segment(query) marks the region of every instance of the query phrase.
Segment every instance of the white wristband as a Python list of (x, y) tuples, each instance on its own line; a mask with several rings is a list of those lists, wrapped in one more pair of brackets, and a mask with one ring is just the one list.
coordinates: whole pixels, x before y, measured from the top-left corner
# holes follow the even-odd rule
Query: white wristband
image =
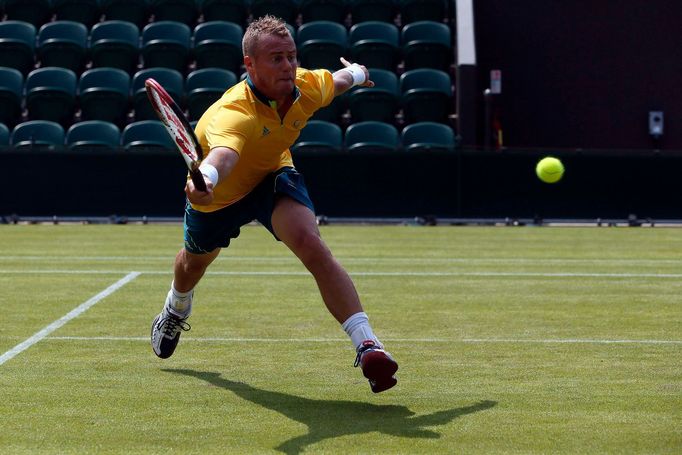
[(207, 179), (212, 183), (214, 187), (218, 184), (219, 176), (217, 169), (212, 165), (208, 163), (202, 163), (199, 168), (200, 171), (204, 176)]
[(342, 69), (350, 73), (353, 79), (353, 86), (362, 85), (366, 80), (365, 72), (362, 69), (357, 63), (354, 63), (349, 66)]

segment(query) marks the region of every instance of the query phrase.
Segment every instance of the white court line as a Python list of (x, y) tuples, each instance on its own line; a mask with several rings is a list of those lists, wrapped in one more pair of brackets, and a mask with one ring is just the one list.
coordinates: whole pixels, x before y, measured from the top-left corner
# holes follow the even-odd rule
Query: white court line
[(0, 356), (0, 366), (6, 362), (38, 342), (45, 338), (53, 332), (61, 327), (71, 320), (77, 317), (100, 301), (113, 293), (125, 285), (139, 276), (140, 272), (130, 272), (123, 278), (81, 304), (64, 316), (45, 327), (21, 343), (11, 349)]
[[(468, 343), (472, 344), (491, 343), (511, 344), (520, 343), (547, 344), (623, 344), (666, 345), (682, 345), (682, 340), (661, 340), (645, 339), (641, 340), (627, 339), (520, 339), (508, 338), (504, 339), (494, 338), (466, 338), (460, 339), (438, 338), (381, 338), (385, 342), (408, 343)], [(207, 337), (203, 338), (183, 337), (183, 342), (211, 342), (226, 343), (230, 342), (241, 343), (245, 342), (262, 343), (280, 343), (284, 342), (299, 343), (347, 343), (348, 339), (336, 338), (262, 338), (240, 337)], [(50, 340), (83, 341), (140, 341), (149, 342), (149, 337), (105, 337), (54, 336), (46, 338)]]
[[(673, 278), (677, 279), (682, 278), (682, 273), (582, 273), (560, 272), (553, 273), (533, 272), (413, 272), (409, 271), (401, 272), (375, 272), (349, 271), (350, 276), (368, 276), (401, 277), (411, 276), (420, 277), (528, 277), (551, 278), (572, 278), (576, 277), (587, 278)], [(79, 275), (98, 274), (118, 274), (127, 272), (120, 270), (54, 270), (50, 269), (38, 270), (0, 270), (0, 275), (7, 274), (75, 274)], [(238, 276), (310, 276), (308, 271), (209, 271), (205, 275)], [(171, 275), (172, 271), (152, 271), (135, 272), (135, 273), (154, 275)]]

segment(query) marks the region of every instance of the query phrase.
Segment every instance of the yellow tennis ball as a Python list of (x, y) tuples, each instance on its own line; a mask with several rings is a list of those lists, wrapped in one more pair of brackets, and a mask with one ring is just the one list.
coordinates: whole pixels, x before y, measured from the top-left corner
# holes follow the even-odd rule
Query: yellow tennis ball
[(549, 156), (542, 159), (536, 164), (536, 173), (539, 179), (546, 183), (556, 183), (562, 178), (564, 171), (564, 167), (561, 161), (554, 157)]

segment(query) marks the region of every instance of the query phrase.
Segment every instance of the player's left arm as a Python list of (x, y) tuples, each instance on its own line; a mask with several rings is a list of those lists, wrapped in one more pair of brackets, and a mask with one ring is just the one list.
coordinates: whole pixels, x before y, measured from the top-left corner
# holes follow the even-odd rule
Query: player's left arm
[(341, 61), (345, 67), (332, 74), (334, 83), (334, 96), (339, 96), (351, 88), (356, 85), (367, 87), (374, 87), (374, 82), (370, 79), (369, 72), (365, 66), (354, 63), (352, 64), (342, 57), (341, 56)]

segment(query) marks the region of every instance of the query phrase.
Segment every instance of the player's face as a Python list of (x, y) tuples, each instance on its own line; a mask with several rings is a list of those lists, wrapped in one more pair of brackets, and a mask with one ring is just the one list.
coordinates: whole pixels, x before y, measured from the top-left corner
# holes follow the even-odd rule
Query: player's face
[(260, 38), (253, 56), (245, 58), (245, 63), (253, 82), (260, 91), (270, 98), (279, 101), (286, 99), (293, 92), (297, 66), (296, 53), (296, 46), (290, 35), (283, 37), (275, 35), (270, 35)]

